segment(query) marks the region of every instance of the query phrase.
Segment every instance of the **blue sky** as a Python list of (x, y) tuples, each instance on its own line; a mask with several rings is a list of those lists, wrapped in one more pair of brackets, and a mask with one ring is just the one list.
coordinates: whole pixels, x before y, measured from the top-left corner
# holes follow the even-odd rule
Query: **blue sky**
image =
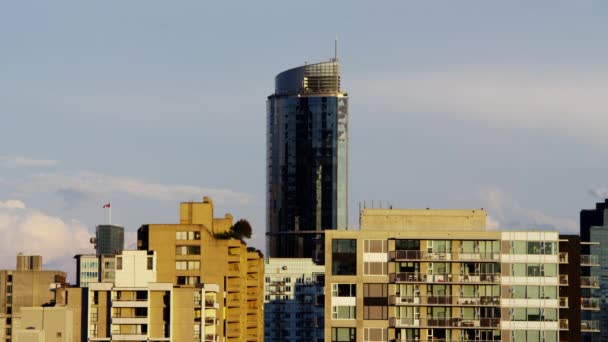
[(487, 208), (493, 225), (503, 229), (538, 228), (575, 232), (579, 213), (606, 195), (608, 162), (608, 96), (607, 2), (603, 1), (458, 1), (404, 1), (394, 2), (334, 1), (284, 2), (120, 1), (88, 2), (67, 1), (35, 2), (20, 1), (0, 4), (0, 233), (6, 237), (0, 244), (2, 266), (13, 267), (15, 252), (43, 253), (51, 266), (71, 265), (73, 254), (91, 249), (85, 238), (108, 217), (101, 205), (112, 201), (114, 222), (126, 225), (130, 242), (141, 223), (178, 222), (178, 202), (213, 196), (218, 217), (229, 211), (237, 218), (247, 218), (254, 224), (253, 246), (264, 247), (265, 97), (273, 92), (274, 75), (288, 68), (333, 57), (334, 38), (338, 35), (343, 87), (350, 95), (350, 221), (356, 228), (358, 202), (390, 202), (396, 207)]

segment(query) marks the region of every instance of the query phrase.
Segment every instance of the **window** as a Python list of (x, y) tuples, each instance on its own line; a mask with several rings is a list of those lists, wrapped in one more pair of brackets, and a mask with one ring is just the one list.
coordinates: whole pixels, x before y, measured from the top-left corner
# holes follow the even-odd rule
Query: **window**
[(332, 306), (332, 319), (336, 320), (345, 319), (356, 319), (356, 306)]
[(381, 328), (364, 328), (364, 341), (367, 342), (381, 342), (388, 341), (388, 333), (387, 329)]
[(396, 240), (395, 243), (395, 249), (398, 250), (420, 250), (420, 240)]
[(200, 255), (200, 246), (176, 246), (176, 255)]
[(175, 269), (178, 270), (200, 270), (201, 268), (201, 262), (199, 261), (189, 261), (179, 260), (175, 262)]
[(177, 285), (195, 285), (200, 284), (200, 277), (196, 276), (178, 276), (176, 280)]
[(364, 319), (369, 320), (388, 320), (388, 284), (363, 284), (363, 291)]
[(153, 258), (152, 256), (148, 256), (147, 259), (147, 269), (149, 270), (153, 270)]
[(176, 240), (200, 240), (200, 232), (196, 231), (180, 231), (176, 232)]
[(122, 270), (122, 257), (116, 257), (116, 269), (118, 270)]
[(335, 297), (355, 297), (357, 296), (356, 291), (356, 284), (332, 284), (332, 296)]
[(386, 275), (388, 274), (388, 270), (387, 263), (385, 262), (364, 262), (364, 275)]
[(336, 239), (332, 241), (332, 275), (356, 275), (356, 239)]
[(334, 342), (356, 342), (356, 328), (332, 328), (331, 335), (331, 341)]
[(364, 252), (367, 253), (386, 253), (387, 251), (387, 241), (385, 240), (365, 240), (364, 243)]

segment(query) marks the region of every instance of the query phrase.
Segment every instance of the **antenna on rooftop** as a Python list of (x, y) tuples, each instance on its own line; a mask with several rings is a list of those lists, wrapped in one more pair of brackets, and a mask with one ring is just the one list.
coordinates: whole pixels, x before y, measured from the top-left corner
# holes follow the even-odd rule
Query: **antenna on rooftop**
[(338, 37), (336, 34), (335, 43), (334, 60), (334, 61), (338, 61)]

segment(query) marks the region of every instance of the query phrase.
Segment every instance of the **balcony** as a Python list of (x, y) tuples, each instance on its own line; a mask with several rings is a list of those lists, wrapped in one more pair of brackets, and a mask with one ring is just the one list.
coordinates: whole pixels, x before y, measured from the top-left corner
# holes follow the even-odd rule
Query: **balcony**
[(467, 328), (498, 328), (500, 325), (500, 319), (496, 318), (478, 318), (474, 319), (456, 318), (437, 319), (429, 318), (413, 319), (415, 318), (393, 318), (389, 318), (389, 327), (396, 328), (405, 328), (409, 327), (426, 328), (448, 328), (452, 327)]
[(599, 266), (599, 260), (597, 255), (582, 255), (580, 256), (581, 260), (581, 266), (590, 267), (595, 266)]
[(495, 261), (500, 259), (500, 253), (490, 252), (481, 252), (477, 251), (473, 252), (463, 252), (461, 251), (457, 253), (449, 252), (431, 252), (416, 250), (398, 250), (389, 252), (389, 259), (397, 261), (402, 260), (409, 260), (430, 261), (434, 260), (443, 261), (448, 261), (452, 260), (459, 261)]
[(559, 329), (561, 330), (565, 330), (565, 331), (569, 330), (569, 323), (568, 319), (560, 319), (559, 322)]
[(408, 306), (415, 305), (428, 305), (430, 306), (434, 305), (445, 306), (453, 305), (464, 306), (468, 305), (479, 306), (500, 306), (500, 297), (496, 296), (460, 297), (462, 296), (397, 296), (393, 295), (389, 297), (389, 305), (404, 305)]
[(560, 264), (567, 264), (568, 262), (568, 253), (566, 252), (560, 252), (558, 255), (558, 259)]
[(584, 332), (600, 332), (599, 323), (599, 321), (595, 320), (582, 320), (581, 323), (581, 331)]
[(559, 275), (559, 285), (562, 286), (568, 286), (569, 282), (568, 279), (568, 275)]
[(403, 272), (399, 273), (391, 273), (389, 276), (389, 281), (397, 283), (500, 283), (500, 273), (462, 274), (456, 275), (447, 273), (439, 274), (427, 274), (408, 272)]
[(559, 307), (562, 308), (568, 308), (568, 297), (559, 297)]
[(600, 309), (599, 303), (599, 299), (597, 298), (581, 298), (581, 309), (584, 310), (595, 311), (599, 311)]
[(496, 283), (500, 282), (500, 273), (477, 273), (475, 274), (459, 274), (459, 282), (464, 283)]
[(584, 288), (591, 288), (598, 289), (599, 287), (599, 280), (597, 276), (582, 276), (580, 277), (581, 283), (581, 287)]

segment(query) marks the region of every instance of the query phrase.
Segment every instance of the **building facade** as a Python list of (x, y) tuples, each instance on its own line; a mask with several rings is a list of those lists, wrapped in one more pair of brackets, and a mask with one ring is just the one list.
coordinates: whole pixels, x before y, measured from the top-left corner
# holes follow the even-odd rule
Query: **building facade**
[(74, 257), (76, 260), (76, 285), (79, 287), (88, 287), (88, 284), (94, 282), (114, 282), (115, 272), (115, 255), (97, 255), (87, 254), (85, 255), (77, 255)]
[(324, 266), (316, 265), (311, 259), (299, 258), (266, 258), (265, 270), (264, 330), (265, 336), (263, 341), (270, 342), (292, 341), (297, 342), (312, 342), (324, 340), (324, 277), (325, 271)]
[(56, 301), (56, 293), (53, 288), (65, 284), (67, 275), (65, 272), (52, 270), (42, 270), (42, 256), (26, 255), (17, 255), (17, 265), (16, 270), (0, 270), (0, 341), (5, 342), (13, 341), (13, 324), (17, 322), (21, 317), (21, 307), (35, 307), (43, 305), (53, 305)]
[(60, 342), (73, 342), (73, 320), (72, 309), (65, 307), (23, 307), (21, 310), (21, 318), (19, 323), (20, 327), (15, 329), (15, 342), (43, 342), (47, 341)]
[[(560, 238), (558, 232), (540, 231), (485, 231), (485, 212), (481, 210), (395, 210), (393, 214), (380, 210), (369, 209), (362, 213), (361, 231), (326, 231), (326, 254), (325, 341), (564, 341), (559, 332), (581, 324), (580, 315), (567, 315), (568, 299), (560, 288), (569, 286), (567, 275), (560, 274), (560, 265), (567, 263), (567, 256), (559, 250)], [(580, 336), (565, 336), (567, 341), (581, 341)], [(579, 305), (578, 299), (569, 305), (585, 307), (584, 298)]]
[(217, 328), (217, 337), (229, 341), (263, 341), (264, 260), (261, 252), (248, 247), (243, 241), (226, 236), (233, 224), (233, 218), (229, 214), (221, 218), (213, 218), (213, 204), (210, 198), (204, 198), (202, 202), (188, 202), (180, 204), (180, 224), (150, 224), (142, 226), (138, 231), (138, 248), (142, 250), (155, 251), (158, 259), (157, 281), (183, 287), (195, 287), (199, 284), (218, 284), (220, 293), (225, 293), (225, 300), (219, 302), (220, 309), (224, 314), (218, 317)]
[(125, 251), (116, 257), (116, 275), (114, 283), (90, 283), (87, 292), (87, 315), (86, 319), (87, 341), (136, 341), (140, 342), (153, 341), (200, 341), (219, 341), (216, 331), (219, 305), (219, 286), (214, 284), (199, 284), (193, 287), (180, 287), (173, 284), (157, 282), (157, 260), (155, 252), (143, 251)]
[(266, 190), (267, 242), (267, 253), (272, 257), (323, 258), (323, 230), (346, 229), (348, 216), (348, 95), (340, 89), (340, 76), (338, 60), (336, 58), (326, 62), (301, 66), (279, 73), (275, 79), (275, 92), (267, 98), (267, 186)]
[(595, 341), (608, 342), (608, 280), (608, 261), (608, 199), (603, 202), (597, 203), (595, 209), (580, 211), (580, 233), (583, 246), (581, 260), (581, 271), (582, 277), (589, 280), (587, 285), (583, 289), (582, 298), (585, 298), (584, 303), (585, 304), (582, 316), (589, 323), (585, 326), (592, 331), (599, 330), (599, 333), (588, 334), (585, 338), (586, 341)]
[(124, 227), (115, 225), (108, 224), (110, 225), (98, 225), (96, 228), (96, 236), (93, 241), (95, 245), (96, 253), (98, 255), (104, 254), (108, 255), (121, 254), (124, 248)]

